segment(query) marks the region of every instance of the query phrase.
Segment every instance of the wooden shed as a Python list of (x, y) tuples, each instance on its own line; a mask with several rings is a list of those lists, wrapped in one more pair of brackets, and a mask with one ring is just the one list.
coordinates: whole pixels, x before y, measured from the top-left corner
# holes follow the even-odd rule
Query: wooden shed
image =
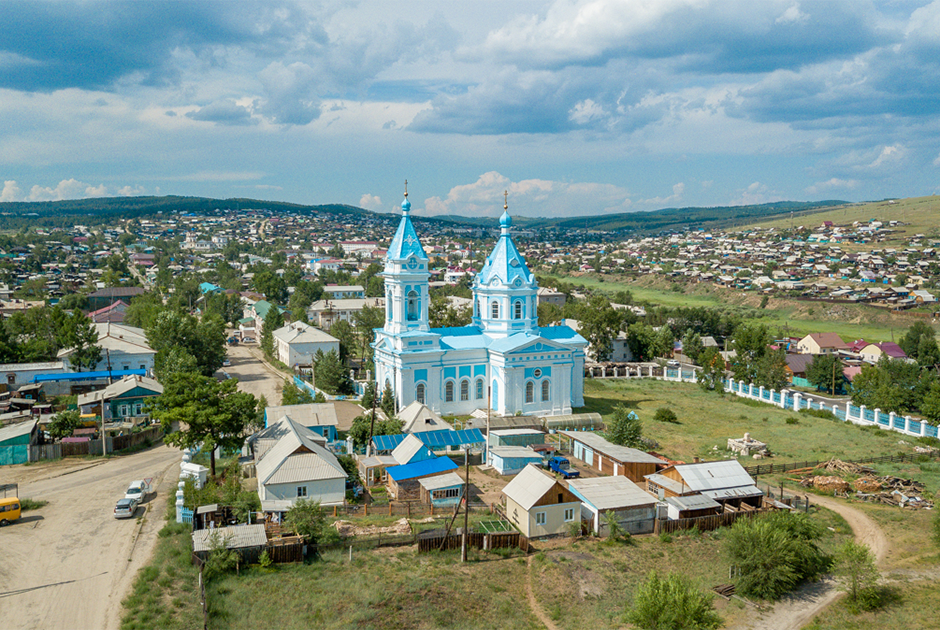
[(192, 537), (194, 554), (202, 560), (206, 559), (216, 540), (224, 544), (225, 548), (238, 551), (241, 557), (241, 562), (249, 564), (258, 562), (261, 554), (267, 546), (267, 537), (264, 524), (242, 525), (198, 530), (193, 532)]
[(603, 474), (626, 477), (636, 483), (645, 483), (645, 476), (656, 473), (659, 468), (667, 466), (665, 462), (658, 458), (640, 450), (613, 444), (598, 434), (587, 431), (559, 431), (564, 444), (569, 445), (574, 457)]

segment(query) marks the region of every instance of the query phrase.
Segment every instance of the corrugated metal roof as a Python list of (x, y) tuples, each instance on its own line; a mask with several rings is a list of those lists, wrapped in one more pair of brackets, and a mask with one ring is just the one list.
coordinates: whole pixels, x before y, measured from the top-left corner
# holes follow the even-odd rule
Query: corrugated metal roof
[(620, 462), (629, 463), (646, 463), (663, 464), (662, 460), (637, 449), (616, 445), (610, 442), (603, 437), (593, 432), (571, 431), (558, 431), (562, 434), (580, 442), (603, 455), (608, 456)]
[(491, 455), (497, 457), (505, 459), (508, 458), (522, 458), (536, 460), (542, 460), (542, 455), (528, 447), (520, 446), (499, 446), (497, 447), (491, 447), (489, 451)]
[(432, 450), (449, 446), (460, 446), (478, 444), (482, 444), (486, 441), (479, 429), (467, 429), (459, 431), (449, 430), (429, 431), (410, 434), (382, 435), (373, 437), (373, 443), (378, 451), (393, 451), (409, 435), (414, 435)]
[(34, 418), (34, 420), (21, 422), (8, 425), (0, 428), (0, 443), (15, 438), (31, 433), (39, 420)]
[(716, 499), (746, 498), (749, 497), (760, 496), (764, 493), (757, 488), (757, 486), (748, 486), (722, 489), (716, 490), (707, 490), (702, 492), (702, 494), (711, 498)]
[(534, 429), (521, 428), (519, 429), (511, 429), (491, 430), (490, 433), (495, 436), (506, 437), (504, 436), (527, 435), (545, 435), (545, 432)]
[(572, 414), (566, 414), (554, 416), (547, 416), (542, 419), (546, 428), (572, 427), (603, 427), (604, 425), (602, 417), (599, 413), (593, 412), (588, 413)]
[(613, 477), (605, 477), (578, 479), (573, 479), (568, 482), (569, 488), (594, 507), (600, 511), (611, 510), (647, 505), (651, 505), (657, 502), (656, 498), (625, 477), (617, 476)]
[(432, 458), (433, 455), (425, 444), (413, 434), (408, 434), (405, 438), (392, 452), (391, 456), (395, 459), (398, 464), (403, 465)]
[[(258, 484), (285, 483), (326, 479), (345, 478), (346, 474), (334, 455), (308, 437), (306, 428), (296, 423), (289, 418), (284, 418), (283, 422), (288, 430), (278, 441), (256, 464)], [(287, 465), (284, 475), (279, 474), (279, 470)]]
[(677, 494), (683, 494), (687, 492), (691, 492), (691, 489), (687, 486), (666, 476), (658, 474), (645, 475), (645, 479), (665, 489), (667, 489)]
[(456, 473), (451, 472), (441, 475), (437, 475), (432, 477), (420, 479), (419, 481), (420, 485), (429, 491), (463, 485), (466, 482)]
[(677, 497), (669, 497), (665, 499), (666, 502), (673, 505), (683, 511), (688, 510), (715, 509), (721, 507), (719, 503), (708, 497), (701, 494), (692, 495)]
[(438, 458), (421, 461), (410, 464), (390, 467), (385, 470), (388, 476), (397, 482), (433, 474), (458, 469), (457, 465), (448, 457), (438, 457)]
[(504, 494), (527, 511), (557, 484), (555, 479), (543, 472), (535, 465), (529, 464), (502, 489)]
[(270, 425), (285, 416), (289, 416), (294, 420), (306, 427), (317, 426), (334, 426), (338, 424), (334, 403), (307, 403), (309, 404), (278, 406), (270, 406), (265, 409), (266, 424)]
[(211, 550), (213, 537), (218, 536), (225, 541), (226, 549), (234, 549), (266, 546), (267, 538), (263, 524), (224, 527), (211, 529), (198, 530), (192, 533), (193, 548), (194, 552), (205, 552)]
[(708, 462), (675, 465), (675, 470), (680, 474), (687, 485), (697, 492), (754, 485), (754, 481), (737, 460), (724, 460), (726, 461)]

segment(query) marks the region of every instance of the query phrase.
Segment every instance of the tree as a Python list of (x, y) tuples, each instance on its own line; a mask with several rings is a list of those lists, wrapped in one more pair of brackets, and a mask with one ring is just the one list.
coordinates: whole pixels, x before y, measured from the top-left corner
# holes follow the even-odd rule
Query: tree
[(370, 381), (364, 388), (364, 392), (361, 401), (361, 406), (367, 410), (371, 410), (376, 399), (377, 391), (376, 385), (374, 381)]
[(627, 342), (634, 360), (639, 361), (647, 361), (651, 359), (655, 356), (655, 337), (656, 333), (650, 325), (645, 323), (633, 323), (627, 329)]
[(78, 310), (72, 310), (64, 321), (63, 326), (61, 345), (72, 350), (68, 361), (80, 371), (84, 368), (91, 370), (101, 361), (101, 348), (97, 345), (98, 337), (98, 332), (92, 321), (83, 313)]
[(937, 378), (932, 372), (921, 369), (918, 365), (881, 356), (877, 364), (863, 366), (861, 371), (853, 380), (851, 389), (853, 403), (857, 405), (865, 405), (869, 408), (878, 408), (886, 412), (906, 413), (918, 409)]
[(386, 381), (380, 401), (380, 405), (385, 414), (389, 418), (396, 416), (396, 402), (394, 393), (391, 386), (390, 382)]
[(838, 391), (842, 391), (844, 378), (843, 371), (843, 364), (838, 355), (832, 354), (815, 356), (806, 373), (807, 380), (818, 389), (822, 389), (834, 395)]
[(596, 296), (591, 298), (587, 305), (581, 310), (579, 332), (590, 344), (596, 360), (601, 362), (609, 360), (613, 349), (613, 342), (620, 333), (623, 323), (623, 318), (621, 312), (613, 308), (606, 298)]
[(156, 361), (161, 360), (161, 352), (165, 357), (175, 345), (182, 348), (195, 358), (200, 373), (206, 376), (210, 376), (221, 367), (225, 356), (225, 326), (221, 318), (213, 315), (206, 316), (200, 321), (191, 315), (171, 310), (164, 310), (155, 317), (150, 327), (145, 329), (148, 343), (157, 353)]
[(935, 331), (929, 323), (922, 321), (918, 321), (911, 325), (906, 334), (899, 339), (898, 344), (909, 357), (916, 360), (921, 366), (931, 367), (940, 362), (940, 350), (937, 345)]
[(431, 297), (428, 314), (429, 318), (429, 324), (431, 328), (458, 327), (469, 325), (472, 319), (472, 312), (470, 308), (466, 307), (455, 306), (447, 295), (436, 295)]
[(352, 393), (352, 388), (348, 374), (336, 350), (331, 350), (325, 354), (319, 349), (314, 357), (314, 368), (315, 383), (318, 388), (332, 395)]
[(921, 412), (926, 418), (934, 422), (940, 421), (940, 383), (933, 382), (928, 390), (921, 404)]
[(691, 359), (693, 363), (698, 364), (705, 350), (700, 334), (692, 329), (687, 329), (682, 341), (683, 349), (683, 354)]
[(753, 380), (754, 384), (770, 389), (778, 390), (786, 386), (788, 382), (786, 371), (786, 354), (784, 348), (780, 348), (776, 350), (769, 350), (755, 362), (755, 376)]
[(849, 540), (839, 547), (836, 556), (835, 573), (845, 578), (842, 587), (847, 593), (850, 605), (858, 609), (870, 609), (876, 607), (878, 602), (877, 583), (880, 575), (875, 565), (875, 559), (868, 546)]
[(815, 579), (830, 567), (831, 560), (819, 549), (817, 542), (821, 537), (820, 526), (803, 513), (774, 512), (763, 516), (737, 520), (725, 539), (725, 548), (732, 563), (738, 569), (737, 590), (745, 595), (767, 600), (776, 600), (796, 588), (801, 581)]
[(167, 382), (176, 374), (188, 372), (195, 373), (199, 373), (199, 366), (197, 361), (186, 349), (181, 346), (171, 346), (156, 353), (154, 365), (154, 372), (157, 378), (161, 382)]
[(652, 571), (644, 582), (639, 585), (635, 591), (633, 605), (627, 615), (627, 621), (645, 630), (708, 630), (720, 627), (723, 619), (715, 612), (710, 596), (693, 586), (689, 579), (679, 573), (671, 573), (661, 579), (656, 572)]
[(609, 441), (618, 445), (632, 447), (636, 448), (642, 446), (642, 425), (636, 413), (629, 411), (624, 405), (620, 404), (615, 407), (611, 420), (607, 423), (606, 436)]
[(308, 390), (300, 388), (293, 384), (289, 379), (285, 379), (282, 391), (282, 405), (287, 406), (314, 403), (314, 396)]
[(697, 372), (697, 380), (701, 387), (706, 391), (715, 390), (722, 394), (724, 393), (722, 382), (725, 372), (725, 362), (717, 348), (709, 348), (705, 350), (701, 357), (701, 363), (702, 369)]
[(285, 524), (292, 529), (296, 535), (301, 536), (308, 542), (314, 544), (322, 544), (338, 540), (338, 532), (330, 526), (329, 519), (318, 501), (302, 498), (296, 500), (285, 516)]
[(47, 429), (51, 436), (55, 439), (59, 439), (71, 436), (75, 429), (79, 428), (81, 424), (80, 414), (78, 410), (66, 410), (55, 415), (50, 422)]
[(274, 356), (274, 340), (273, 333), (280, 328), (284, 326), (284, 318), (279, 308), (271, 304), (264, 318), (263, 323), (261, 342), (262, 349), (266, 355), (270, 357)]
[(215, 449), (219, 447), (235, 449), (243, 445), (245, 426), (253, 420), (257, 412), (258, 401), (251, 393), (237, 391), (237, 379), (229, 379), (221, 382), (213, 378), (198, 374), (184, 372), (173, 376), (164, 386), (164, 392), (151, 403), (151, 415), (161, 422), (165, 435), (164, 442), (183, 448), (199, 447), (210, 452), (210, 475), (215, 476)]
[(356, 337), (356, 333), (350, 323), (344, 320), (338, 320), (330, 327), (330, 334), (339, 341), (339, 356), (341, 361), (345, 363), (351, 352), (357, 348)]

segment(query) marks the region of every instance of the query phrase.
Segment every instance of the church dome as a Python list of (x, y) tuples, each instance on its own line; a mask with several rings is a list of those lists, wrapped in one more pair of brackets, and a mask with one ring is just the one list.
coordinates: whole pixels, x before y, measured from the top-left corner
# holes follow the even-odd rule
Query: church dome
[(508, 212), (509, 211), (505, 209), (499, 220), (499, 224), (501, 228), (507, 228), (511, 227), (512, 223), (511, 217)]

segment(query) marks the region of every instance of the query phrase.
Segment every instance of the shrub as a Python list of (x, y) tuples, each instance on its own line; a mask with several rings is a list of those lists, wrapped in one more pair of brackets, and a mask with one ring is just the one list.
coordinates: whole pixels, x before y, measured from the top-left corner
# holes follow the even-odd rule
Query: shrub
[(826, 419), (835, 420), (840, 420), (837, 416), (830, 411), (819, 409), (802, 409), (797, 412), (802, 415)]
[(848, 541), (838, 548), (836, 563), (836, 573), (846, 578), (841, 586), (847, 593), (847, 597), (850, 608), (858, 611), (865, 610), (871, 610), (880, 607), (882, 598), (876, 586), (880, 575), (875, 565), (875, 559), (867, 545), (862, 544), (852, 541)]
[(654, 420), (661, 422), (674, 423), (678, 423), (678, 419), (674, 411), (669, 408), (665, 407), (661, 407), (656, 410), (654, 416)]
[(792, 417), (787, 417), (785, 421), (787, 425), (794, 425), (799, 424), (799, 419), (791, 416)]
[(633, 605), (627, 615), (627, 621), (646, 630), (704, 630), (718, 628), (723, 621), (714, 610), (710, 596), (693, 586), (689, 580), (680, 574), (672, 573), (661, 579), (654, 570), (644, 583), (640, 584), (635, 593)]
[(273, 565), (273, 561), (267, 551), (268, 550), (263, 550), (259, 558), (259, 565), (263, 568), (268, 568)]

